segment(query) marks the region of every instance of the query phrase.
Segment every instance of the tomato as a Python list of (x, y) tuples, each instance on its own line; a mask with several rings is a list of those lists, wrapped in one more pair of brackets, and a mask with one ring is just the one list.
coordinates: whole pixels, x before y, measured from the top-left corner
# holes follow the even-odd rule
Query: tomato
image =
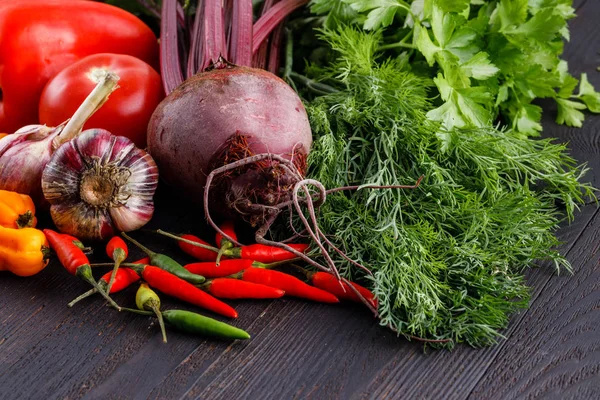
[(111, 94), (106, 102), (84, 125), (84, 129), (93, 128), (103, 128), (116, 135), (130, 138), (140, 148), (146, 147), (146, 132), (148, 123), (154, 110), (164, 97), (164, 93), (160, 76), (150, 65), (135, 57), (121, 54), (101, 53), (88, 56), (62, 70), (47, 83), (43, 90), (39, 105), (39, 118), (41, 123), (50, 126), (56, 126), (70, 118), (76, 110), (97, 84), (94, 76), (100, 70), (109, 70), (117, 74), (120, 78), (117, 89)]
[(24, 126), (38, 123), (38, 115), (40, 95), (46, 83), (61, 70), (88, 55), (102, 53), (113, 53), (126, 54), (142, 59), (158, 69), (159, 47), (155, 33), (141, 20), (131, 13), (117, 7), (97, 1), (65, 0), (0, 0), (0, 132), (13, 132)]

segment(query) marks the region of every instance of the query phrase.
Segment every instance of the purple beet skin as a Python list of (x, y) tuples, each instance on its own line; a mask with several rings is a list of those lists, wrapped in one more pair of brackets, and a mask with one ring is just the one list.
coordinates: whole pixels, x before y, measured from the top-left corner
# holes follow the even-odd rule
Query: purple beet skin
[(277, 154), (289, 158), (293, 152), (307, 154), (312, 142), (312, 135), (306, 111), (299, 97), (283, 80), (264, 70), (244, 67), (230, 67), (201, 73), (188, 79), (167, 96), (154, 112), (148, 128), (148, 150), (157, 163), (163, 180), (174, 187), (181, 190), (198, 202), (202, 200), (206, 177), (215, 166), (219, 166), (219, 160), (215, 160), (232, 137), (241, 134), (247, 139), (249, 154), (268, 153)]

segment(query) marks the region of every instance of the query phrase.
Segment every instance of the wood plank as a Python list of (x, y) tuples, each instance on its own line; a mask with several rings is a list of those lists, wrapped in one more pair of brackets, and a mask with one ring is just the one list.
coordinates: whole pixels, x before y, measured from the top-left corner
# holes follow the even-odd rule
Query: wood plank
[(189, 378), (194, 370), (186, 370), (189, 365), (183, 365), (173, 372), (151, 398), (212, 398), (217, 399), (240, 398), (347, 398), (360, 389), (368, 378), (376, 373), (394, 353), (401, 352), (411, 354), (420, 349), (419, 345), (407, 343), (397, 337), (390, 331), (377, 325), (367, 311), (356, 305), (335, 306), (309, 303), (297, 300), (288, 300), (288, 304), (275, 313), (268, 312), (265, 318), (269, 319), (264, 328), (247, 347), (233, 354), (226, 354), (195, 380)]
[(523, 318), (520, 328), (509, 338), (505, 345), (510, 351), (502, 352), (495, 360), (484, 377), (473, 390), (471, 398), (477, 399), (500, 398), (580, 398), (585, 399), (600, 398), (600, 265), (598, 261), (598, 252), (600, 248), (600, 214), (597, 214), (571, 251), (575, 274), (550, 280), (527, 314)]

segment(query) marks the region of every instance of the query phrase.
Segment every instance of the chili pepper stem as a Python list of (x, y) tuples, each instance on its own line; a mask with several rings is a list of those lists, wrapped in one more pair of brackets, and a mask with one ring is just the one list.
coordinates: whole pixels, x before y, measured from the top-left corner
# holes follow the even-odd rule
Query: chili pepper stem
[(151, 316), (156, 315), (152, 312), (135, 309), (125, 307), (122, 307), (121, 310), (147, 316)]
[(89, 264), (85, 264), (79, 267), (78, 266), (76, 273), (78, 277), (79, 277), (93, 286), (111, 305), (119, 311), (121, 311), (121, 307), (105, 292), (102, 289), (95, 280), (92, 275), (91, 268)]
[(126, 234), (125, 232), (121, 232), (121, 235), (127, 239), (140, 249), (147, 255), (151, 258), (158, 254), (154, 252), (149, 249)]
[(162, 314), (159, 306), (152, 302), (150, 305), (152, 309), (158, 320), (162, 335), (163, 341), (165, 343), (167, 343), (167, 339), (166, 330)]
[(166, 232), (160, 229), (156, 230), (156, 234), (157, 233), (170, 238), (187, 243), (191, 245), (209, 250), (219, 253), (219, 249), (215, 247), (201, 244), (178, 236), (168, 232)]
[[(147, 265), (148, 264), (130, 263), (121, 263), (120, 262), (119, 267), (129, 267), (131, 268), (139, 266)], [(114, 263), (91, 263), (93, 264), (88, 264), (92, 267), (99, 267), (114, 266)]]
[(71, 308), (72, 307), (78, 302), (98, 292), (99, 291), (95, 288), (93, 288), (77, 297), (69, 303), (66, 305)]
[(219, 266), (221, 258), (227, 250), (228, 250), (233, 247), (234, 247), (234, 245), (231, 241), (227, 240), (219, 249), (219, 250), (217, 254), (216, 261), (215, 261), (217, 266)]
[[(299, 258), (295, 258), (293, 259), (278, 261), (270, 263), (263, 263), (256, 261), (254, 261), (252, 265), (258, 268), (271, 269), (279, 266), (302, 260)], [(298, 268), (302, 268), (300, 266), (294, 265)]]
[(114, 267), (107, 286), (106, 293), (110, 293), (110, 291), (114, 283), (116, 277), (117, 271), (119, 268), (121, 263), (125, 260), (126, 256), (125, 252), (121, 249), (117, 248), (114, 253), (115, 253), (115, 258)]

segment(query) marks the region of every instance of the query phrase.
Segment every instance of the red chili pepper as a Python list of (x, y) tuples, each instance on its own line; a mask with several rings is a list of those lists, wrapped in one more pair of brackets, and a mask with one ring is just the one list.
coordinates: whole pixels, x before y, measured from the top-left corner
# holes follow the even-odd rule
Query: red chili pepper
[(183, 266), (189, 271), (196, 274), (201, 275), (207, 278), (216, 278), (225, 277), (236, 273), (253, 266), (254, 262), (253, 260), (245, 259), (232, 259), (228, 260), (222, 260), (217, 267), (216, 262), (205, 262), (191, 263)]
[[(233, 258), (249, 259), (263, 263), (270, 263), (283, 261), (297, 258), (296, 255), (284, 249), (278, 247), (259, 244), (247, 245), (249, 246), (236, 247), (225, 251), (224, 254)], [(304, 253), (310, 246), (306, 244), (289, 244), (294, 250)]]
[(251, 267), (239, 273), (236, 277), (246, 281), (265, 285), (284, 290), (286, 295), (308, 299), (320, 302), (331, 303), (338, 303), (339, 299), (331, 293), (309, 285), (294, 276), (279, 271), (267, 269)]
[(106, 252), (108, 256), (112, 259), (116, 261), (117, 257), (121, 257), (123, 261), (128, 255), (128, 247), (126, 243), (122, 238), (118, 236), (113, 236), (108, 242), (106, 246)]
[[(125, 289), (134, 283), (140, 280), (140, 276), (132, 269), (127, 267), (122, 267), (124, 268), (119, 268), (116, 274), (115, 279), (109, 293), (116, 293)], [(100, 278), (99, 283), (100, 286), (108, 288), (108, 283), (112, 274), (111, 270), (104, 275)], [(147, 263), (147, 261), (139, 262), (136, 263)]]
[(108, 281), (107, 291), (109, 294), (114, 283), (119, 266), (128, 256), (128, 249), (127, 245), (123, 239), (122, 240), (119, 236), (115, 236), (109, 240), (106, 246), (106, 252), (109, 257), (115, 261), (114, 265), (113, 270), (110, 274), (110, 277)]
[[(316, 287), (331, 293), (341, 299), (357, 302), (362, 302), (361, 298), (351, 289), (347, 283), (343, 282), (345, 290), (344, 290), (335, 276), (326, 272), (318, 271), (311, 275), (310, 278), (311, 283)], [(372, 292), (366, 288), (351, 281), (352, 286), (368, 301), (377, 309), (377, 300)]]
[(73, 244), (77, 247), (84, 251), (86, 250), (86, 248), (82, 242), (77, 238), (71, 235), (66, 234), (62, 234), (66, 237), (70, 238)]
[[(187, 243), (183, 241), (178, 241), (178, 244), (181, 250), (187, 254), (201, 261), (215, 261), (217, 257), (217, 252), (207, 249), (195, 246), (191, 244)], [(211, 245), (196, 236), (189, 234), (180, 235), (181, 238), (185, 239), (201, 244), (209, 246)]]
[[(140, 276), (131, 268), (124, 267), (118, 269), (112, 287), (108, 291), (108, 284), (113, 271), (109, 271), (98, 280), (98, 286), (102, 288), (106, 292), (111, 293), (116, 293), (125, 289), (134, 283), (140, 280)], [(93, 288), (79, 296), (69, 303), (68, 306), (71, 307), (78, 302), (99, 291), (95, 288)], [(132, 262), (136, 264), (146, 264), (150, 261), (148, 257), (146, 257), (139, 260)]]
[(238, 313), (233, 308), (212, 296), (190, 283), (166, 271), (157, 267), (148, 265), (131, 266), (150, 286), (166, 294), (189, 303), (209, 310), (224, 316), (232, 318), (238, 318)]
[(280, 289), (265, 285), (231, 278), (218, 278), (211, 281), (206, 285), (202, 287), (216, 297), (220, 298), (235, 299), (258, 299), (281, 298), (285, 293), (285, 291)]
[[(238, 240), (237, 236), (234, 229), (234, 223), (231, 221), (226, 221), (219, 226), (219, 228), (230, 237), (236, 241)], [(216, 243), (219, 248), (226, 246), (233, 247), (233, 243), (218, 232), (216, 234)]]
[(87, 257), (80, 248), (75, 245), (70, 235), (64, 235), (48, 229), (44, 229), (43, 231), (51, 247), (57, 255), (61, 263), (69, 273), (78, 277), (92, 285), (95, 288), (116, 308), (120, 311), (120, 307), (109, 297), (107, 293), (103, 291), (93, 277), (91, 267)]
[[(118, 269), (116, 278), (110, 291), (110, 293), (115, 293), (124, 290), (132, 284), (140, 280), (140, 276), (132, 269), (127, 267), (123, 267)], [(101, 287), (106, 287), (109, 281), (112, 271), (109, 271), (101, 277), (98, 283)], [(136, 264), (148, 264), (150, 261), (148, 257), (145, 257), (132, 263)]]
[[(216, 242), (219, 249), (217, 254), (216, 263), (219, 264), (225, 252), (230, 249), (236, 246), (230, 239), (228, 239), (219, 232), (216, 232)], [(234, 228), (234, 223), (231, 221), (225, 221), (219, 228), (232, 239), (236, 241), (238, 240)]]

